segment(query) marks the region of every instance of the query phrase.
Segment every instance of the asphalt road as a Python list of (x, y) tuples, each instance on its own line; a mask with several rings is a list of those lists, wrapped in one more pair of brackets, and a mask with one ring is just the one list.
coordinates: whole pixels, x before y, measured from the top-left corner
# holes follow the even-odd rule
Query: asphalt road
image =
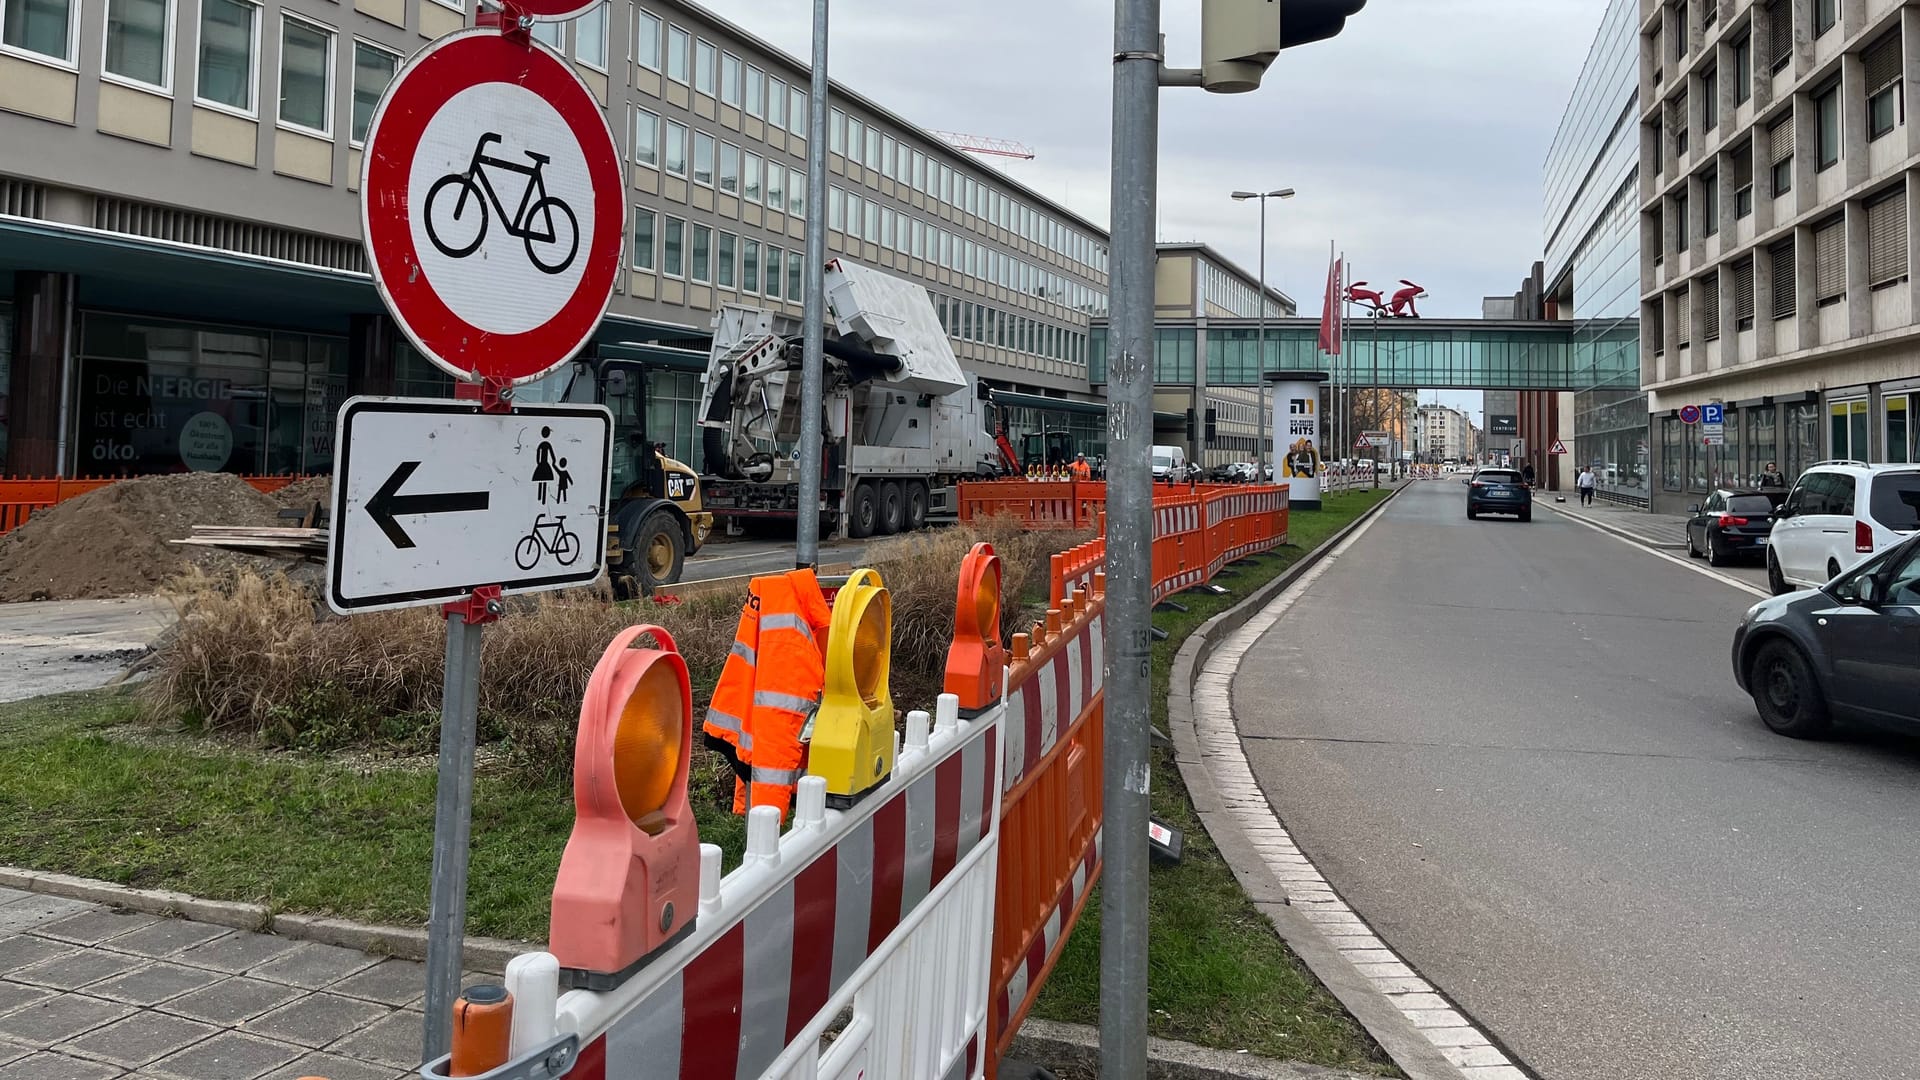
[(1860, 734), (1812, 744), (1769, 734), (1729, 675), (1730, 633), (1752, 596), (1550, 512), (1530, 522), (1464, 519), (1464, 494), (1451, 484), (1418, 484), (1403, 493), (1249, 653), (1234, 683), (1235, 710), (1253, 770), (1298, 842), (1375, 930), (1540, 1075), (1551, 1080), (1866, 1080), (1920, 1076), (1920, 740)]
[[(794, 568), (795, 544), (791, 538), (773, 539), (758, 538), (711, 543), (685, 561), (682, 581), (701, 581), (745, 575), (780, 573)], [(856, 563), (868, 548), (868, 541), (850, 541), (824, 540), (819, 547), (820, 566), (828, 566), (839, 563)]]

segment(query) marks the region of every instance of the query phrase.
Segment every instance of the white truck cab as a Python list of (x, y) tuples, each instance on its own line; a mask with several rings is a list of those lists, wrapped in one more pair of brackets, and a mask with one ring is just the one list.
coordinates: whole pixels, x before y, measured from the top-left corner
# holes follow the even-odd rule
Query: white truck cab
[(1151, 468), (1153, 480), (1160, 482), (1185, 480), (1187, 465), (1183, 447), (1156, 445), (1151, 448)]

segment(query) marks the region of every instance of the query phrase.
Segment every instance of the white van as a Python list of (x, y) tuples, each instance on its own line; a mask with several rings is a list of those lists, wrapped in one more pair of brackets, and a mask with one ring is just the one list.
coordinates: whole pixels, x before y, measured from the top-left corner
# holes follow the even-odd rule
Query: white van
[(1817, 588), (1869, 557), (1920, 529), (1920, 465), (1869, 465), (1858, 462), (1823, 462), (1808, 468), (1797, 480), (1783, 505), (1776, 512), (1768, 543), (1767, 564), (1770, 588), (1777, 594), (1796, 588)]
[(1151, 468), (1153, 481), (1164, 482), (1171, 479), (1177, 482), (1186, 479), (1187, 465), (1183, 447), (1154, 445), (1151, 449)]

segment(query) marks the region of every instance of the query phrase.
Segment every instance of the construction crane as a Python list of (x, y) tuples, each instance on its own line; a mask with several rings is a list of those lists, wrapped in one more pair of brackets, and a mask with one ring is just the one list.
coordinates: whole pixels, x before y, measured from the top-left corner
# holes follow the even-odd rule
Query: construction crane
[(1010, 158), (1018, 160), (1033, 160), (1036, 156), (1034, 151), (1023, 144), (1014, 141), (954, 132), (934, 130), (930, 132), (953, 148), (969, 153)]

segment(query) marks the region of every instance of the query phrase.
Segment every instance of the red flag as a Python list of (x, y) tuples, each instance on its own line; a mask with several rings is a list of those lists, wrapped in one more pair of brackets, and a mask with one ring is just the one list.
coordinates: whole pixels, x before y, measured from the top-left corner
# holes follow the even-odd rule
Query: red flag
[(1341, 301), (1340, 288), (1342, 277), (1341, 261), (1337, 258), (1331, 258), (1318, 339), (1320, 351), (1329, 355), (1338, 355), (1342, 352), (1341, 311)]

